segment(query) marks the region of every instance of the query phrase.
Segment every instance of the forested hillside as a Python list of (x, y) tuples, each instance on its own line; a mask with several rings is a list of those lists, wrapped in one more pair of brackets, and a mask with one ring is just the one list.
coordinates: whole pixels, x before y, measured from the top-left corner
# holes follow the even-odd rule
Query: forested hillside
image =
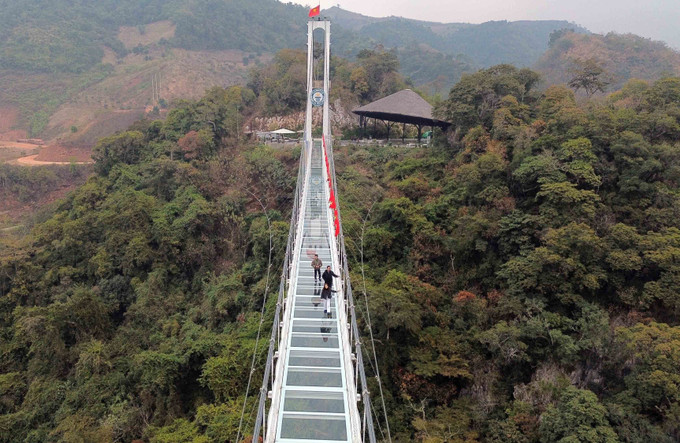
[[(25, 248), (3, 257), (0, 267), (1, 314), (0, 369), (0, 441), (32, 442), (61, 441), (128, 441), (154, 436), (154, 441), (181, 441), (174, 438), (164, 439), (164, 425), (180, 426), (182, 417), (193, 418), (199, 413), (213, 442), (233, 437), (249, 368), (249, 361), (259, 320), (258, 310), (265, 290), (274, 286), (287, 235), (287, 222), (282, 221), (291, 203), (297, 151), (275, 151), (262, 147), (239, 148), (233, 140), (236, 119), (235, 104), (246, 108), (252, 101), (252, 94), (240, 88), (212, 90), (201, 102), (187, 104), (171, 112), (165, 123), (141, 122), (126, 132), (101, 140), (95, 149), (97, 174), (59, 205), (52, 217), (35, 228)], [(267, 287), (268, 270), (273, 274)], [(270, 237), (274, 248), (269, 256)]]
[[(413, 85), (399, 73), (400, 64), (396, 51), (374, 50), (363, 50), (357, 56), (355, 62), (332, 56), (330, 69), (334, 87), (331, 91), (331, 102), (336, 103), (341, 102), (353, 108), (361, 104), (370, 102)], [(252, 112), (256, 115), (272, 116), (289, 114), (304, 109), (306, 98), (306, 53), (299, 50), (283, 50), (276, 54), (272, 63), (250, 70), (248, 85), (258, 98)]]
[(500, 63), (510, 63), (522, 66), (532, 66), (547, 48), (550, 32), (561, 29), (571, 29), (576, 32), (587, 33), (586, 29), (566, 21), (555, 20), (537, 21), (493, 21), (480, 24), (460, 23), (444, 23), (428, 22), (398, 17), (375, 18), (369, 17), (343, 10), (337, 7), (333, 7), (323, 12), (342, 28), (351, 29), (361, 36), (376, 41), (388, 47), (404, 47), (414, 43), (424, 44), (433, 49), (452, 56), (465, 55), (471, 58), (480, 67), (486, 67)]
[[(91, 148), (96, 139), (122, 129), (139, 116), (159, 106), (158, 95), (165, 103), (184, 98), (197, 99), (205, 89), (215, 85), (246, 85), (250, 68), (267, 63), (278, 50), (304, 48), (307, 8), (274, 0), (192, 0), (102, 1), (30, 0), (0, 3), (0, 114), (16, 115), (0, 138), (13, 139), (37, 135), (70, 146)], [(660, 43), (633, 36), (589, 35), (585, 29), (565, 21), (502, 21), (479, 24), (425, 22), (396, 17), (370, 18), (334, 7), (323, 12), (333, 21), (333, 54), (353, 62), (364, 50), (393, 51), (399, 60), (399, 72), (428, 95), (444, 95), (463, 75), (501, 62), (533, 67), (545, 74), (546, 84), (569, 82), (576, 60), (595, 57), (611, 77), (609, 92), (617, 89), (630, 78), (654, 79), (679, 72), (678, 54)], [(156, 96), (151, 92), (155, 82), (160, 85)]]
[[(350, 12), (336, 6), (324, 11), (341, 29), (350, 29), (363, 41), (398, 49), (404, 75), (412, 78), (417, 85), (423, 85), (433, 92), (445, 92), (465, 73), (473, 72), (478, 69), (501, 63), (508, 63), (520, 66), (533, 66), (548, 47), (550, 33), (562, 29), (568, 29), (580, 33), (588, 33), (586, 29), (566, 21), (496, 21), (479, 24), (426, 22), (398, 17), (376, 18)], [(341, 39), (339, 50), (342, 55), (349, 56), (356, 52), (356, 44), (348, 44)]]
[[(571, 90), (554, 86), (539, 94), (537, 73), (501, 65), (462, 78), (437, 111), (456, 125), (431, 148), (347, 147), (335, 150), (341, 207), (359, 310), (370, 309), (393, 441), (452, 442), (673, 442), (680, 439), (680, 325), (680, 271), (675, 260), (680, 246), (680, 77), (667, 78), (651, 83), (635, 81), (603, 100), (576, 100)], [(95, 150), (97, 173), (34, 228), (25, 245), (0, 261), (0, 442), (78, 441), (221, 442), (236, 439), (263, 295), (275, 288), (287, 232), (298, 150), (277, 150), (240, 143), (235, 137), (236, 123), (261, 106), (267, 83), (278, 77), (275, 70), (261, 73), (258, 93), (245, 88), (214, 89), (198, 102), (186, 102), (171, 111), (164, 122), (139, 122), (126, 132), (102, 139)], [(387, 63), (391, 58), (373, 52), (364, 63)], [(371, 377), (374, 407), (382, 415), (377, 385)], [(254, 403), (252, 394), (244, 422), (250, 430)], [(280, 58), (279, 68), (296, 55)]]
[(680, 75), (680, 53), (670, 48), (664, 43), (629, 34), (622, 35), (612, 33), (605, 35), (592, 34), (587, 35), (561, 31), (552, 35), (549, 48), (536, 65), (536, 69), (543, 73), (546, 85), (568, 83), (579, 68), (579, 63), (592, 59), (603, 71), (603, 76), (608, 83), (608, 90), (613, 91), (618, 90), (630, 79), (655, 80), (664, 76)]
[[(245, 51), (275, 52), (284, 48), (296, 48), (304, 45), (306, 7), (269, 0), (241, 0), (221, 1), (199, 0), (149, 0), (142, 2), (127, 0), (119, 1), (73, 2), (62, 0), (29, 0), (21, 3), (5, 2), (0, 11), (0, 63), (3, 67), (52, 72), (56, 71), (81, 72), (99, 63), (104, 55), (103, 48), (108, 47), (120, 54), (125, 52), (124, 46), (116, 37), (119, 26), (141, 26), (163, 20), (170, 20), (177, 26), (176, 33), (168, 42), (171, 46), (195, 50), (239, 49)], [(568, 28), (583, 32), (582, 28), (564, 21), (487, 22), (481, 25), (432, 23), (392, 17), (384, 19), (366, 17), (365, 24), (358, 29), (351, 18), (352, 14), (334, 7), (323, 12), (337, 24), (336, 48), (339, 54), (350, 55), (377, 44), (390, 48), (407, 46), (412, 43), (423, 44), (449, 55), (466, 54), (481, 68), (502, 62), (531, 66), (547, 48), (549, 34), (554, 30)]]
[(20, 2), (4, 1), (0, 12), (0, 65), (4, 67), (45, 72), (82, 72), (101, 62), (106, 46), (120, 55), (125, 53), (126, 49), (117, 37), (119, 26), (141, 26), (163, 20), (171, 20), (178, 28), (168, 43), (172, 46), (193, 50), (212, 49), (233, 49), (274, 52), (280, 49), (299, 46), (304, 43), (306, 8), (271, 0), (234, 0), (230, 1), (186, 0), (161, 1), (105, 0), (74, 2), (63, 0), (28, 0)]
[[(162, 99), (199, 98), (205, 89), (217, 85), (244, 84), (249, 64), (258, 62), (262, 56), (286, 48), (304, 46), (306, 8), (271, 0), (237, 1), (185, 0), (114, 1), (110, 0), (75, 2), (63, 0), (29, 0), (25, 2), (6, 1), (0, 4), (0, 108), (21, 113), (13, 128), (24, 130), (31, 136), (59, 137), (75, 144), (91, 147), (92, 136), (108, 135), (129, 125), (129, 114), (136, 116), (148, 106), (158, 104), (151, 101), (152, 76), (161, 74), (165, 77)], [(168, 36), (130, 46), (124, 43), (133, 32), (142, 36), (160, 21), (167, 22)], [(69, 134), (72, 125), (82, 131), (76, 134)]]
[[(88, 0), (77, 2), (61, 0), (0, 1), (0, 113), (19, 114), (11, 129), (73, 145), (91, 147), (93, 140), (121, 129), (142, 112), (159, 104), (152, 97), (152, 76), (162, 75), (160, 95), (166, 102), (183, 98), (197, 99), (205, 89), (217, 85), (245, 84), (248, 70), (253, 65), (268, 61), (274, 53), (287, 48), (303, 48), (305, 44), (307, 8), (273, 0), (150, 0), (140, 1)], [(333, 54), (352, 60), (363, 50), (382, 47), (395, 50), (401, 62), (401, 73), (431, 93), (444, 93), (465, 73), (500, 62), (531, 65), (546, 48), (550, 32), (564, 27), (581, 29), (566, 22), (493, 22), (480, 25), (431, 23), (397, 18), (381, 19), (361, 16), (333, 7), (323, 13), (333, 20)], [(356, 30), (357, 16), (366, 25)]]

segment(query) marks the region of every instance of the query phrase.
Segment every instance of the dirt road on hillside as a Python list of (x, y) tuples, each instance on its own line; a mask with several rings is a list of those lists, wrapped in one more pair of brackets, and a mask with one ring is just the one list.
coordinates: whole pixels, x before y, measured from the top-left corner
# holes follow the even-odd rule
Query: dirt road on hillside
[(81, 165), (94, 163), (92, 162), (80, 162), (76, 161), (72, 162), (68, 161), (67, 162), (59, 161), (40, 161), (35, 159), (39, 154), (19, 158), (12, 162), (18, 164), (26, 166), (33, 166), (56, 165), (65, 165), (76, 164)]

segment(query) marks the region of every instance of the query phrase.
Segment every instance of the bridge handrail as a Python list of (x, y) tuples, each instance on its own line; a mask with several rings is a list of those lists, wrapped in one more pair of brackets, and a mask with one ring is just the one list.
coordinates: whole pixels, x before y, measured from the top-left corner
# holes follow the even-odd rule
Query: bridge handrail
[(273, 367), (275, 351), (279, 343), (279, 335), (281, 319), (281, 312), (283, 307), (287, 283), (290, 277), (289, 272), (293, 257), (293, 250), (297, 228), (301, 201), (304, 189), (307, 164), (306, 157), (309, 151), (309, 142), (305, 141), (300, 156), (297, 181), (289, 230), (288, 240), (285, 253), (280, 282), (278, 296), (275, 310), (269, 347), (259, 398), (258, 411), (253, 434), (253, 441), (256, 442), (261, 432), (266, 435), (264, 427), (266, 419), (265, 414), (265, 410), (268, 390), (273, 383)]
[(375, 430), (371, 411), (370, 394), (367, 383), (363, 361), (362, 347), (355, 308), (348, 263), (344, 239), (343, 227), (341, 215), (334, 161), (332, 137), (328, 137), (326, 148), (328, 152), (329, 163), (329, 167), (331, 174), (331, 182), (336, 194), (336, 202), (339, 230), (337, 241), (340, 246), (340, 258), (344, 283), (345, 295), (347, 302), (347, 308), (349, 312), (350, 324), (351, 332), (350, 337), (354, 337), (354, 350), (356, 357), (355, 386), (357, 386), (362, 397), (363, 407), (363, 421), (362, 425), (364, 432), (368, 434), (369, 443), (376, 443)]

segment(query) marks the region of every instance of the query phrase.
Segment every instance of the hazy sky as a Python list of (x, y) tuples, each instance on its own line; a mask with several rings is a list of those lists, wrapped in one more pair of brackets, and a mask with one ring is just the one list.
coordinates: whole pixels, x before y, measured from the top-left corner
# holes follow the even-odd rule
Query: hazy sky
[[(630, 32), (641, 36), (664, 41), (676, 49), (680, 49), (680, 0), (475, 0), (334, 0), (322, 0), (321, 4), (322, 10), (338, 4), (344, 9), (367, 15), (380, 17), (393, 15), (423, 20), (443, 22), (460, 22), (479, 23), (492, 20), (532, 20), (549, 19), (568, 20), (584, 26), (595, 33), (606, 33), (612, 31), (623, 33)], [(317, 0), (292, 0), (296, 3), (305, 5), (318, 4)]]

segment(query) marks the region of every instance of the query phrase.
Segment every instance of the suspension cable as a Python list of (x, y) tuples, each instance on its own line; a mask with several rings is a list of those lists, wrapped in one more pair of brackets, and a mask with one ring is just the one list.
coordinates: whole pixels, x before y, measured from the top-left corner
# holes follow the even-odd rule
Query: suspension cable
[[(371, 442), (375, 442), (375, 436), (373, 426), (372, 415), (370, 411), (371, 405), (366, 378), (363, 366), (363, 357), (359, 339), (359, 331), (355, 311), (352, 307), (352, 327), (355, 332), (357, 341), (356, 345), (357, 351), (357, 366), (361, 366), (360, 374), (364, 400), (364, 406), (365, 416), (366, 424), (368, 424), (369, 437)], [(348, 292), (348, 301), (353, 304), (353, 299), (350, 280), (344, 236), (340, 213), (338, 208), (338, 215), (340, 228), (339, 239), (341, 243), (341, 247), (343, 264), (343, 269), (346, 279), (346, 285)], [(337, 180), (334, 160), (334, 156), (330, 156), (330, 160), (332, 177), (333, 188), (337, 189)], [(329, 150), (332, 154), (332, 140), (330, 140), (330, 148)], [(388, 434), (391, 443), (391, 437), (389, 433)]]
[[(381, 425), (379, 421), (376, 422), (376, 423), (380, 432), (383, 441), (385, 441), (385, 434)], [(376, 417), (378, 416), (378, 414), (372, 401), (371, 400), (370, 405), (371, 409)]]
[(364, 238), (365, 228), (367, 221), (370, 216), (376, 201), (374, 201), (368, 211), (366, 216), (363, 221), (361, 231), (361, 246), (360, 250), (363, 294), (365, 302), (368, 327), (370, 338), (373, 357), (375, 364), (376, 377), (378, 382), (379, 389), (384, 415), (389, 441), (391, 443), (391, 435), (382, 385), (382, 383), (377, 356), (375, 349), (375, 344), (368, 301), (366, 287), (366, 283), (364, 261)]
[(264, 429), (266, 398), (266, 389), (270, 375), (273, 376), (273, 362), (276, 346), (278, 343), (278, 330), (280, 322), (280, 314), (283, 307), (283, 302), (286, 289), (286, 283), (289, 277), (289, 269), (291, 258), (293, 251), (293, 241), (298, 221), (300, 199), (303, 192), (302, 189), (304, 186), (303, 179), (306, 169), (307, 145), (305, 142), (305, 148), (301, 150), (299, 163), (298, 175), (291, 214), (291, 218), (284, 260), (282, 268), (277, 304), (275, 311), (271, 336), (267, 359), (264, 370), (262, 386), (259, 397), (258, 413), (255, 422), (253, 433), (253, 439), (259, 439), (260, 431)]
[[(366, 224), (377, 201), (378, 200), (374, 200), (369, 209), (365, 217), (363, 216), (359, 247), (361, 267), (363, 292), (366, 308), (367, 325), (369, 330), (373, 359), (369, 357), (368, 361), (371, 368), (375, 372), (378, 383), (381, 400), (389, 441), (391, 443), (391, 435), (384, 396), (381, 377), (378, 365), (377, 355), (375, 349), (375, 344), (367, 296), (364, 260), (364, 236)], [(344, 242), (347, 238), (357, 246), (355, 241), (351, 238), (342, 237)], [(378, 426), (384, 440), (384, 435), (378, 421)], [(361, 216), (358, 210), (354, 209), (352, 210)], [(369, 351), (364, 348), (367, 353)]]
[(266, 207), (261, 200), (251, 190), (246, 190), (252, 197), (256, 199), (262, 208), (266, 218), (269, 232), (269, 249), (267, 270), (265, 287), (263, 297), (263, 304), (261, 309), (257, 335), (247, 384), (239, 425), (237, 436), (235, 442), (238, 443), (240, 439), (245, 411), (253, 375), (255, 371), (255, 365), (259, 341), (261, 334), (262, 326), (264, 322), (264, 317), (268, 296), (270, 280), (270, 273), (272, 265), (273, 243), (273, 237), (270, 217)]

